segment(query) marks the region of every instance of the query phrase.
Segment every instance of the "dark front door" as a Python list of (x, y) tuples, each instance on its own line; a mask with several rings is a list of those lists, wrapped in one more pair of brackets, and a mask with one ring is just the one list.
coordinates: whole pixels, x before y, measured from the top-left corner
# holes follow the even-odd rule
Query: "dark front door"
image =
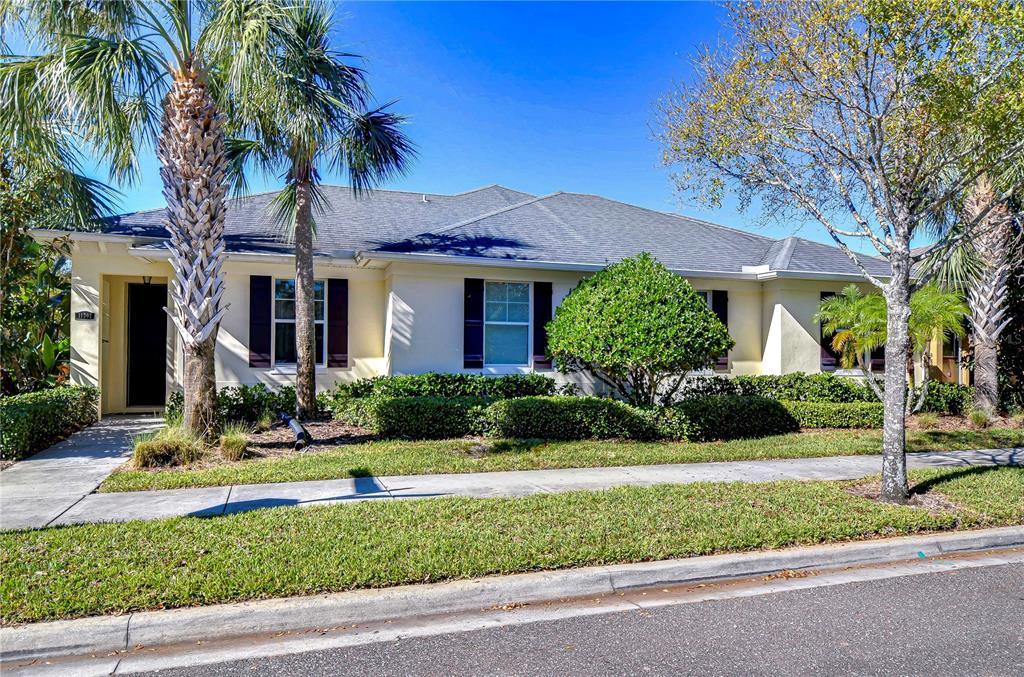
[(163, 309), (167, 304), (167, 284), (127, 284), (127, 406), (163, 406), (165, 402), (167, 316)]

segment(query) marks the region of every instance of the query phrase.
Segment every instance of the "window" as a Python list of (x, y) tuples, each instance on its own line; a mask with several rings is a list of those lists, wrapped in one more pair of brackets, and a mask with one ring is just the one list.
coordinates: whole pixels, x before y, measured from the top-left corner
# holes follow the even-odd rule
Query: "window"
[[(274, 364), (295, 364), (297, 360), (295, 314), (295, 279), (276, 279), (274, 285)], [(316, 365), (325, 364), (325, 281), (314, 281), (314, 320)]]
[[(827, 333), (822, 326), (820, 333), (820, 367), (822, 371), (829, 372), (836, 371), (840, 364), (840, 355), (833, 348), (832, 343), (835, 333)], [(835, 296), (835, 292), (820, 292), (820, 300), (823, 301), (831, 297)]]
[(501, 282), (486, 281), (485, 288), (484, 363), (487, 366), (524, 366), (529, 364), (530, 287), (529, 283)]

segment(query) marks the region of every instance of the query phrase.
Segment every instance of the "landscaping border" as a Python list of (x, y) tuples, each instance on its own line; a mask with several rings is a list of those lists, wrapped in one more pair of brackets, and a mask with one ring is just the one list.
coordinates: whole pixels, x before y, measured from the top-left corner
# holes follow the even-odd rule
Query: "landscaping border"
[(41, 623), (0, 629), (0, 661), (20, 661), (124, 651), (141, 646), (147, 647), (208, 640), (213, 627), (219, 639), (456, 613), (509, 604), (528, 604), (601, 595), (643, 588), (754, 577), (785, 571), (863, 565), (984, 550), (1024, 546), (1024, 525), (957, 533), (901, 537), (890, 539), (731, 554), (481, 578), (442, 583), (345, 592), (317, 596), (277, 599)]

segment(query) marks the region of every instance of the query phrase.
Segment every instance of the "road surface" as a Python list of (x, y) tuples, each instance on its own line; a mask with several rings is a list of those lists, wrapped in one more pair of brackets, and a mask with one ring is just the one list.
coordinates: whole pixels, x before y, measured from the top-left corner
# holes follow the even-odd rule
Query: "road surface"
[(352, 647), (162, 671), (160, 675), (218, 676), (223, 675), (641, 675), (680, 674), (707, 675), (831, 675), (852, 673), (870, 675), (1024, 675), (1024, 565), (1011, 564), (853, 583), (741, 598), (682, 604), (650, 610), (636, 610), (363, 645)]

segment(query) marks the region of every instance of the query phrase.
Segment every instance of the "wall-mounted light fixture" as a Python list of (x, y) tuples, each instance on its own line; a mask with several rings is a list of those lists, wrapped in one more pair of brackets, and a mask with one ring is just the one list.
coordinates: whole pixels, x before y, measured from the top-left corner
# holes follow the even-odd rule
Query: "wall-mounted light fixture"
[(152, 280), (152, 276), (143, 276), (143, 281), (145, 285), (150, 285)]

